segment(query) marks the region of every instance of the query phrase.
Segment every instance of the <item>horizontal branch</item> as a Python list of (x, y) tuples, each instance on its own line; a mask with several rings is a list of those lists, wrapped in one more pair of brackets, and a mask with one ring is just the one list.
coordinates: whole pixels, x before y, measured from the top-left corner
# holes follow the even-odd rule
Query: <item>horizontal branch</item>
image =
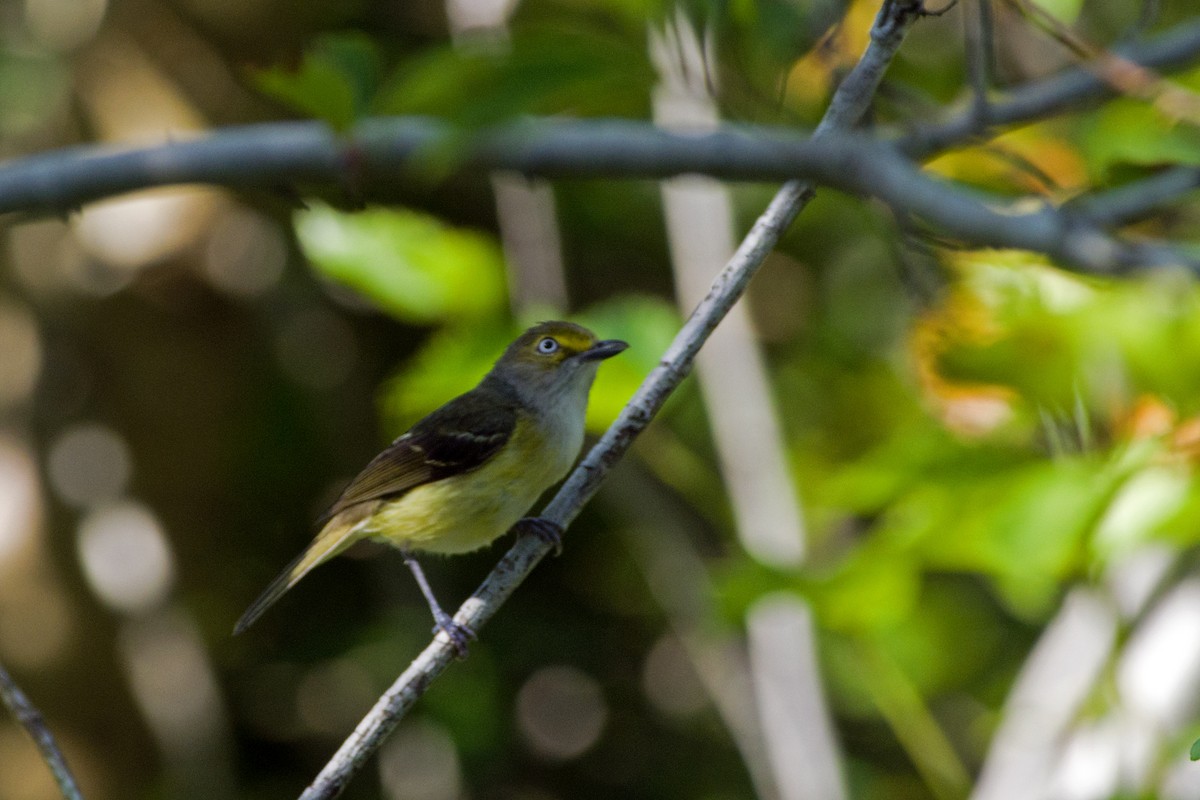
[[(780, 129), (747, 130), (731, 127), (703, 133), (667, 132), (646, 123), (618, 120), (517, 122), (461, 143), (460, 166), (480, 170), (506, 169), (544, 177), (608, 176), (638, 178), (662, 178), (697, 172), (724, 178), (772, 178), (782, 173), (859, 195), (878, 198), (894, 208), (920, 218), (941, 233), (977, 246), (1023, 249), (1040, 252), (1084, 270), (1100, 272), (1180, 262), (1182, 257), (1163, 245), (1121, 243), (1078, 215), (1063, 215), (1048, 205), (1022, 212), (1006, 198), (991, 197), (927, 175), (888, 144), (860, 135), (840, 133), (808, 139)], [(207, 138), (122, 153), (98, 154), (92, 150), (31, 158), (0, 170), (0, 210), (61, 208), (64, 204), (141, 186), (205, 181), (234, 186), (304, 180), (332, 182), (345, 179), (348, 163), (362, 176), (420, 176), (422, 157), (454, 136), (447, 124), (424, 118), (368, 119), (351, 138), (342, 138), (320, 123), (284, 123), (229, 130)]]
[[(462, 135), (447, 124), (423, 118), (365, 120), (352, 137), (340, 137), (320, 122), (294, 122), (227, 128), (203, 138), (123, 151), (103, 146), (78, 146), (14, 160), (0, 166), (0, 212), (65, 213), (92, 201), (133, 190), (173, 184), (197, 183), (239, 188), (258, 188), (310, 183), (337, 186), (419, 174), (419, 161), (432, 152), (444, 157), (447, 143)], [(490, 146), (478, 147), (463, 167), (521, 169), (514, 147), (532, 160), (538, 147), (557, 152), (560, 172), (577, 176), (661, 178), (684, 173), (705, 174), (722, 179), (780, 181), (804, 176), (789, 150), (803, 139), (792, 129), (750, 126), (726, 129), (701, 137), (664, 133), (645, 123), (601, 121), (574, 123), (595, 128), (593, 141), (575, 144), (598, 145), (600, 150), (563, 153), (553, 137), (570, 128), (554, 122), (529, 122), (513, 128), (511, 137), (494, 136)], [(892, 140), (909, 157), (923, 158), (1002, 126), (1046, 117), (1112, 94), (1103, 81), (1083, 66), (1017, 88), (988, 105), (983, 119), (975, 106), (937, 123), (909, 128)], [(1159, 70), (1177, 69), (1200, 58), (1200, 20), (1194, 20), (1139, 44), (1113, 49), (1129, 60)], [(624, 151), (613, 158), (612, 148)]]

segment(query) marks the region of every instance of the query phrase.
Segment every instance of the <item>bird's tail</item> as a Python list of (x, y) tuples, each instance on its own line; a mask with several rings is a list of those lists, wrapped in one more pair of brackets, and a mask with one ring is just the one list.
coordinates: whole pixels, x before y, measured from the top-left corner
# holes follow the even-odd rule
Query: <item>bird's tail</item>
[(287, 591), (291, 588), (312, 569), (340, 553), (356, 541), (357, 525), (336, 525), (336, 518), (322, 530), (308, 547), (276, 577), (266, 589), (249, 607), (235, 625), (233, 633), (237, 635), (244, 631)]

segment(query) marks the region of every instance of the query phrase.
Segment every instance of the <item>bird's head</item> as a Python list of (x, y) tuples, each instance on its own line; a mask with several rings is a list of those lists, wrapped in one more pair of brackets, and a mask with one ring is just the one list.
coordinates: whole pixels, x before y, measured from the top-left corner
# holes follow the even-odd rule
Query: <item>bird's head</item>
[(539, 397), (549, 401), (565, 394), (586, 394), (595, 376), (599, 363), (626, 350), (629, 344), (620, 340), (599, 340), (593, 332), (577, 324), (564, 321), (551, 321), (541, 323), (527, 330), (512, 343), (496, 363), (492, 371), (530, 398)]

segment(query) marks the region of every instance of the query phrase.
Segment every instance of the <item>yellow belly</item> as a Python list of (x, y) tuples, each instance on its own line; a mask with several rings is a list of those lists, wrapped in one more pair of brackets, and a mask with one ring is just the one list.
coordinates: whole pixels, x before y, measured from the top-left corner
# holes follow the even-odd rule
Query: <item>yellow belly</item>
[(397, 499), (382, 503), (361, 530), (361, 535), (414, 550), (443, 554), (463, 553), (480, 548), (507, 532), (531, 507), (546, 489), (564, 477), (579, 451), (582, 435), (562, 437), (560, 432), (546, 435), (530, 424), (521, 422), (506, 447), (482, 467), (472, 472), (416, 487)]

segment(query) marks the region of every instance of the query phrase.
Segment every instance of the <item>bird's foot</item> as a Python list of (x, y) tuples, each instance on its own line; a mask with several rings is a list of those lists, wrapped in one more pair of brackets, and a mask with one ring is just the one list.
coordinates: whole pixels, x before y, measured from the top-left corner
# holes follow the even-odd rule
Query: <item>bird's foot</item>
[(514, 526), (515, 532), (519, 535), (533, 535), (543, 542), (553, 546), (555, 556), (561, 555), (562, 549), (562, 538), (564, 531), (563, 526), (549, 519), (541, 517), (527, 517), (519, 520)]
[(432, 632), (435, 636), (440, 632), (445, 633), (450, 643), (454, 647), (457, 659), (461, 660), (467, 657), (470, 642), (477, 639), (475, 632), (469, 627), (457, 622), (444, 612), (435, 613), (435, 625)]

